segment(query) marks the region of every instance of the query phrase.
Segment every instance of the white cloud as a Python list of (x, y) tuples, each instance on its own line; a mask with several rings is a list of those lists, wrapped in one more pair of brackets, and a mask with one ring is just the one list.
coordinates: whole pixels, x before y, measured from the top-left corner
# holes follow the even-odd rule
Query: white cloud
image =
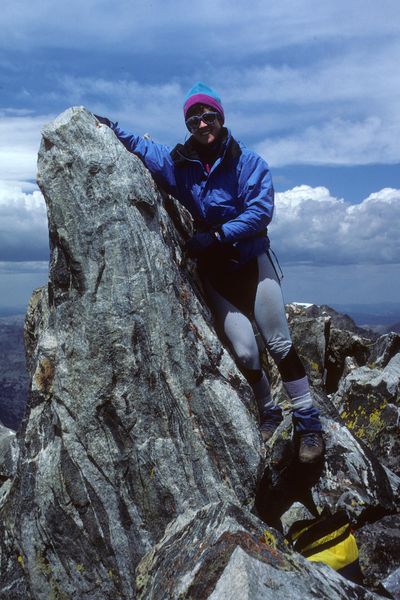
[(255, 149), (263, 155), (272, 166), (295, 164), (330, 164), (351, 165), (395, 163), (400, 162), (400, 147), (397, 141), (400, 136), (400, 106), (397, 99), (400, 95), (400, 79), (393, 76), (400, 59), (400, 42), (390, 39), (377, 47), (364, 41), (362, 47), (345, 53), (335, 52), (327, 59), (316, 54), (314, 60), (305, 60), (298, 64), (268, 65), (238, 69), (228, 69), (225, 73), (223, 95), (229, 99), (228, 107), (232, 112), (235, 128), (241, 135), (255, 138)]
[(26, 192), (23, 187), (14, 182), (0, 181), (0, 261), (38, 261), (46, 259), (48, 252), (48, 230), (45, 203), (41, 193), (37, 190)]
[(371, 195), (359, 204), (351, 205), (343, 200), (331, 196), (328, 189), (321, 187), (313, 188), (303, 185), (276, 195), (276, 211), (270, 230), (272, 245), (278, 252), (283, 262), (317, 265), (372, 264), (400, 263), (400, 247), (398, 233), (398, 224), (400, 220), (400, 190), (387, 188)]
[(50, 115), (28, 116), (8, 116), (11, 111), (15, 112), (15, 109), (0, 109), (0, 180), (19, 181), (33, 179), (36, 175), (36, 168), (37, 154), (39, 149), (41, 137), (41, 129), (45, 123), (51, 121), (54, 117)]

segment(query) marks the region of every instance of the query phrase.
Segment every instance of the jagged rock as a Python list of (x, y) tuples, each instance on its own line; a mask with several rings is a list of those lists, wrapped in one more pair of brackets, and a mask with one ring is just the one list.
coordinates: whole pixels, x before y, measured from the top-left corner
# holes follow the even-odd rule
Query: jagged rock
[(379, 592), (384, 580), (400, 566), (400, 515), (389, 515), (374, 523), (369, 523), (355, 532), (356, 539), (359, 549), (359, 557), (360, 563), (364, 576), (366, 585), (371, 588)]
[(347, 315), (338, 312), (328, 305), (322, 305), (294, 303), (289, 305), (288, 306), (289, 318), (300, 316), (311, 318), (317, 318), (322, 317), (328, 320), (333, 328), (349, 331), (364, 337), (369, 337), (374, 340), (377, 336), (371, 331), (357, 326), (352, 318)]
[[(2, 600), (34, 600), (30, 594), (29, 585), (23, 566), (23, 558), (18, 552), (12, 535), (0, 518), (0, 596)], [(0, 490), (2, 497), (0, 501), (0, 508), (4, 502), (3, 489), (8, 484), (4, 484)]]
[(282, 423), (271, 440), (268, 463), (259, 487), (256, 503), (258, 513), (265, 522), (274, 527), (280, 527), (280, 517), (284, 515), (283, 521), (287, 529), (299, 517), (298, 505), (292, 507), (293, 503), (299, 501), (307, 504), (311, 488), (314, 503), (320, 511), (326, 507), (332, 511), (344, 509), (355, 526), (359, 526), (369, 519), (377, 518), (399, 510), (400, 479), (393, 474), (389, 477), (387, 472), (367, 447), (355, 438), (347, 428), (330, 419), (322, 418), (326, 448), (325, 463), (313, 465), (303, 465), (297, 460), (293, 442), (291, 425), (289, 419)]
[(328, 600), (374, 598), (379, 597), (359, 586), (352, 584), (324, 565), (313, 565), (286, 547), (279, 533), (264, 529), (262, 522), (235, 506), (219, 504), (205, 506), (199, 511), (179, 518), (168, 527), (163, 538), (139, 564), (137, 578), (138, 600), (162, 599), (199, 600), (203, 599), (218, 600), (237, 598), (241, 600), (302, 600), (313, 597)]
[[(329, 339), (330, 321), (328, 316), (313, 318), (306, 316), (305, 309), (302, 305), (288, 304), (286, 308), (290, 330), (294, 345), (303, 363), (312, 388), (312, 395), (315, 405), (321, 410), (321, 414), (333, 418), (338, 418), (338, 411), (331, 401), (326, 392), (324, 383), (326, 375), (325, 369), (327, 345)], [(270, 377), (274, 397), (277, 403), (285, 410), (289, 410), (290, 406), (288, 397), (284, 389), (278, 369), (271, 359), (263, 352), (263, 362)]]
[(367, 446), (352, 436), (350, 431), (346, 428), (333, 421), (328, 422), (325, 418), (324, 423), (324, 429), (326, 444), (326, 460), (325, 473), (315, 487), (315, 496), (316, 504), (321, 507), (327, 503), (332, 510), (344, 508), (355, 523), (359, 523), (374, 516), (397, 511), (400, 507), (399, 499), (400, 485), (400, 480), (397, 478), (397, 488), (394, 490), (385, 470), (374, 454), (368, 450)]
[(384, 369), (370, 368), (366, 366), (353, 370), (341, 381), (338, 391), (332, 398), (339, 411), (340, 415), (349, 428), (370, 447), (376, 457), (380, 459), (384, 465), (396, 473), (400, 473), (400, 440), (400, 353), (397, 353), (388, 363)]
[(400, 335), (396, 333), (392, 332), (378, 338), (372, 347), (369, 359), (370, 366), (372, 367), (385, 368), (389, 362), (396, 354), (400, 352)]
[(311, 384), (316, 387), (322, 387), (324, 382), (325, 372), (325, 363), (326, 349), (330, 325), (329, 318), (321, 317), (311, 318), (303, 317), (289, 318), (289, 323), (293, 341), (297, 351), (304, 365)]
[(329, 341), (326, 359), (326, 369), (327, 373), (326, 380), (326, 389), (329, 394), (337, 391), (339, 382), (346, 370), (349, 370), (349, 358), (353, 361), (352, 369), (358, 367), (366, 365), (369, 359), (372, 343), (370, 339), (348, 331), (331, 328), (329, 336)]
[[(32, 599), (55, 597), (88, 599), (133, 598), (136, 563), (163, 534), (167, 523), (186, 510), (227, 498), (244, 505), (251, 502), (261, 465), (260, 439), (251, 392), (215, 335), (179, 261), (179, 246), (171, 247), (171, 225), (152, 179), (139, 160), (127, 152), (108, 128), (96, 126), (95, 118), (83, 109), (69, 109), (44, 129), (39, 158), (39, 183), (48, 207), (51, 259), (48, 289), (35, 293), (26, 323), (32, 382), (28, 413), (20, 437), (20, 456), (16, 475), (0, 514), (14, 544), (14, 555), (20, 557)], [(7, 593), (10, 571), (3, 574), (5, 598), (17, 598)]]

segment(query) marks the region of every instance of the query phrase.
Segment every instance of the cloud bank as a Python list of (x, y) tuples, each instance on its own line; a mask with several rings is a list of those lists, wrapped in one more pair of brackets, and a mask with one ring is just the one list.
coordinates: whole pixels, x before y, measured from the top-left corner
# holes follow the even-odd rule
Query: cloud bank
[[(313, 188), (303, 185), (276, 195), (276, 206), (274, 218), (269, 229), (273, 247), (283, 264), (333, 265), (356, 264), (389, 264), (400, 263), (400, 245), (398, 239), (398, 224), (400, 220), (400, 189), (386, 188), (370, 195), (359, 204), (351, 204), (332, 196), (326, 187)], [(48, 236), (46, 210), (43, 195), (31, 184), (31, 189), (2, 181), (0, 187), (0, 261), (42, 261), (48, 258)]]

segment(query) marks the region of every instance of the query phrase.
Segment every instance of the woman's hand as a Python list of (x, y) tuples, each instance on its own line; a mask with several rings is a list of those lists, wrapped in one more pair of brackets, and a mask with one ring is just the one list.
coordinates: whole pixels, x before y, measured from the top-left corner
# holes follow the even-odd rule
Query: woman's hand
[(214, 233), (208, 232), (198, 232), (191, 237), (185, 245), (185, 249), (189, 257), (194, 258), (199, 258), (203, 257), (211, 251), (220, 243)]
[(104, 117), (93, 114), (93, 115), (99, 122), (99, 123), (109, 126), (107, 127), (111, 127), (112, 124), (110, 120), (106, 117)]

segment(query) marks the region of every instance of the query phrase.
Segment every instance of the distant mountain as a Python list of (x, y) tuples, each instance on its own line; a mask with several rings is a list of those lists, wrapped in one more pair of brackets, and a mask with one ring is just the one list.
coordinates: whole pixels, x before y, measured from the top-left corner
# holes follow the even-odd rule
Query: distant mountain
[(391, 331), (398, 333), (400, 333), (400, 321), (391, 325), (390, 330)]
[(28, 394), (28, 378), (26, 367), (24, 344), (23, 337), (24, 315), (12, 315), (14, 316), (0, 317), (0, 419), (6, 427), (16, 430), (18, 429), (22, 418)]
[(341, 313), (345, 313), (351, 317), (358, 326), (367, 328), (379, 333), (386, 333), (392, 331), (399, 332), (400, 312), (400, 303), (375, 303), (371, 304), (330, 304), (333, 308)]

